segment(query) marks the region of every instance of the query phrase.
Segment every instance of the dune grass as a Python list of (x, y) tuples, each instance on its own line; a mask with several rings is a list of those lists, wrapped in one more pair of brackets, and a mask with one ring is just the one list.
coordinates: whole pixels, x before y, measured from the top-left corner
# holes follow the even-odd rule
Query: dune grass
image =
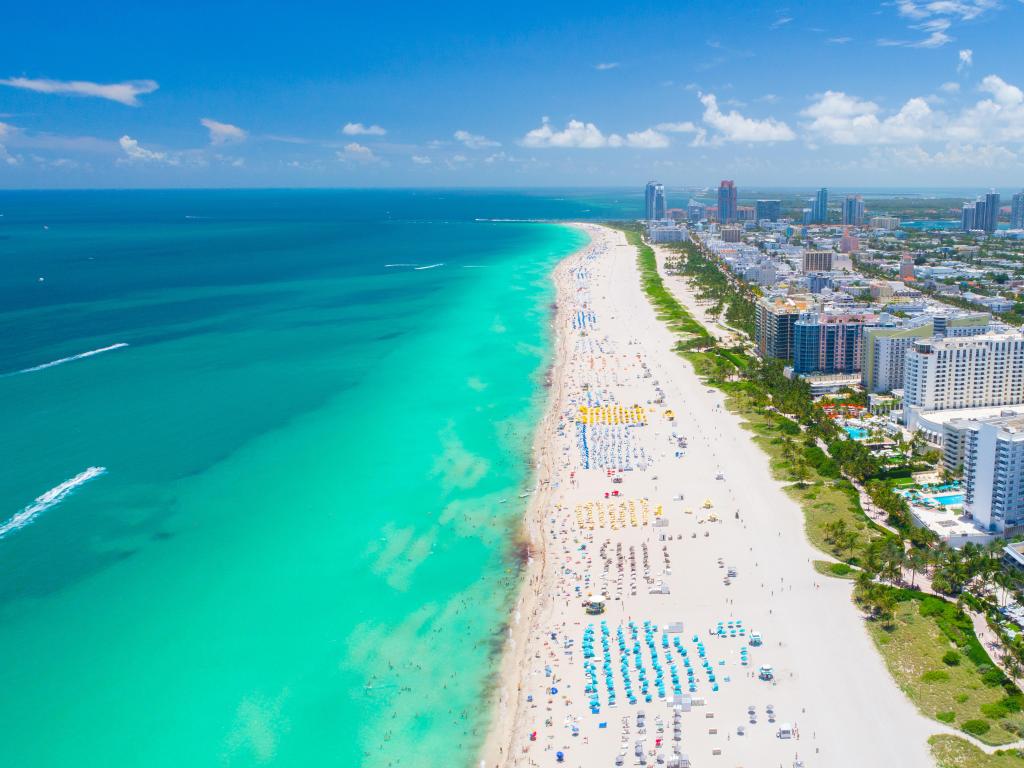
[(939, 768), (1021, 768), (1024, 764), (1024, 755), (1018, 750), (1002, 750), (990, 755), (963, 739), (952, 735), (936, 735), (929, 739), (932, 753)]

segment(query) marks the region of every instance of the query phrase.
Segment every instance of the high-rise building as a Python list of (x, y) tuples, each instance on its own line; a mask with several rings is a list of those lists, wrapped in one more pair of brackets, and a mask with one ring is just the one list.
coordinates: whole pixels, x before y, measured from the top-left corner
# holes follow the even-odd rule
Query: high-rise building
[(788, 361), (793, 357), (793, 333), (794, 325), (801, 313), (812, 305), (810, 298), (787, 297), (762, 297), (757, 301), (755, 316), (755, 342), (758, 354), (763, 358), (777, 358)]
[(843, 208), (843, 224), (851, 226), (863, 226), (865, 209), (863, 199), (860, 195), (847, 195), (844, 201)]
[(917, 340), (906, 354), (904, 388), (904, 422), (912, 427), (916, 424), (918, 412), (929, 411), (1021, 405), (1024, 401), (1024, 334), (1005, 332), (965, 337), (952, 337)]
[(688, 201), (687, 212), (687, 218), (690, 223), (697, 223), (707, 219), (707, 213), (706, 206), (702, 203), (692, 199)]
[(987, 233), (995, 232), (997, 228), (998, 218), (1001, 206), (999, 193), (993, 191), (985, 195), (985, 218), (983, 228)]
[(916, 341), (933, 337), (963, 337), (983, 334), (990, 331), (991, 316), (986, 313), (963, 313), (951, 316), (939, 315), (924, 317), (899, 325), (892, 323), (864, 328), (864, 359), (862, 367), (862, 383), (868, 392), (880, 393), (903, 388), (904, 382), (906, 352)]
[(806, 274), (812, 272), (826, 272), (831, 271), (833, 262), (833, 252), (825, 250), (804, 250), (802, 258), (802, 272)]
[(962, 214), (961, 227), (962, 231), (967, 232), (975, 229), (975, 203), (964, 203), (962, 207)]
[(738, 200), (737, 189), (732, 180), (722, 180), (718, 192), (718, 219), (721, 224), (733, 223), (738, 220)]
[(914, 260), (911, 254), (907, 253), (901, 257), (899, 268), (899, 276), (902, 281), (912, 281), (916, 280)]
[(820, 188), (814, 199), (811, 211), (811, 219), (812, 223), (828, 223), (828, 192), (827, 188)]
[(765, 220), (773, 222), (777, 222), (780, 216), (781, 204), (781, 200), (757, 200), (755, 206), (755, 212), (756, 220), (760, 221)]
[(981, 198), (978, 198), (975, 203), (974, 220), (974, 230), (985, 230), (987, 219), (987, 213), (985, 200)]
[(645, 220), (665, 220), (667, 207), (664, 185), (658, 182), (652, 181), (647, 183), (645, 190)]
[(1010, 225), (1011, 229), (1024, 229), (1024, 191), (1012, 195), (1012, 201)]
[(743, 232), (743, 228), (739, 226), (725, 226), (721, 228), (721, 236), (723, 241), (729, 243), (739, 243)]
[(877, 315), (869, 313), (857, 313), (841, 311), (811, 311), (803, 313), (794, 325), (793, 348), (793, 369), (798, 374), (820, 374), (855, 373), (860, 371), (863, 359), (863, 328), (878, 321)]
[(1016, 536), (1024, 529), (1024, 416), (1015, 414), (993, 419), (970, 422), (964, 425), (963, 466), (965, 483), (964, 508), (980, 528), (1004, 536)]

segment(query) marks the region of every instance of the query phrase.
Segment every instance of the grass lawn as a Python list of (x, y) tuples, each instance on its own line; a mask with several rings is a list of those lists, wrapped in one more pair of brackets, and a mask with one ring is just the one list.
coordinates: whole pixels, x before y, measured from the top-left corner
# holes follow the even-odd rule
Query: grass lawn
[(813, 564), (816, 571), (821, 574), (829, 577), (853, 580), (857, 578), (858, 570), (842, 562), (833, 562), (829, 561), (815, 560)]
[(1005, 750), (992, 755), (987, 754), (972, 744), (958, 737), (950, 735), (935, 735), (928, 740), (939, 768), (1021, 768), (1024, 764), (1024, 757), (1019, 750)]
[[(1024, 732), (1024, 715), (1019, 711), (1006, 712), (995, 706), (1008, 698), (997, 677), (994, 685), (983, 678), (987, 665), (978, 665), (968, 657), (967, 647), (958, 647), (940, 627), (938, 617), (922, 615), (922, 601), (911, 599), (896, 603), (892, 628), (887, 628), (878, 620), (868, 622), (868, 629), (898, 684), (925, 715), (973, 733), (980, 740), (993, 745), (1005, 744), (1018, 740), (1017, 733)], [(955, 651), (955, 658), (943, 659), (951, 651)], [(972, 634), (970, 639), (977, 643)]]

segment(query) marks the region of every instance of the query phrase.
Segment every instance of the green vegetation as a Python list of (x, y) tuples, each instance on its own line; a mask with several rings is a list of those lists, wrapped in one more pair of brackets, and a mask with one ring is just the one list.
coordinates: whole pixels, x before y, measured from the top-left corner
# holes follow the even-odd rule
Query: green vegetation
[(935, 735), (928, 740), (939, 768), (1020, 768), (1024, 753), (1018, 750), (1002, 750), (990, 755), (963, 739), (952, 735)]
[(820, 574), (831, 577), (852, 580), (857, 577), (857, 571), (847, 563), (843, 562), (835, 562), (816, 560), (813, 563), (815, 570)]
[[(954, 725), (987, 743), (998, 745), (1016, 741), (1024, 730), (1024, 717), (1020, 713), (1024, 696), (993, 664), (974, 634), (971, 620), (957, 605), (933, 596), (871, 584), (858, 584), (857, 600), (872, 614), (869, 630), (888, 667), (900, 686), (922, 711), (940, 721)], [(864, 591), (873, 593), (869, 598)]]

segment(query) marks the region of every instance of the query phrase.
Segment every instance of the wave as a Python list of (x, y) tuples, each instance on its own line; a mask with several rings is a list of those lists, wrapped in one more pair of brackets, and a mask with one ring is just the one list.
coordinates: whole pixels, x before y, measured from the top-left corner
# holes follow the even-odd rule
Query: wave
[(105, 473), (107, 468), (94, 466), (87, 469), (74, 477), (47, 491), (38, 497), (21, 511), (12, 517), (0, 527), (0, 539), (11, 532), (22, 528), (29, 524), (36, 516), (59, 503), (77, 488), (92, 479)]
[(414, 270), (426, 270), (444, 266), (444, 263), (438, 263), (436, 264), (428, 265), (424, 266), (420, 266), (414, 267)]
[(408, 263), (396, 263), (394, 264), (384, 264), (385, 268), (406, 267), (416, 267), (416, 264)]
[(51, 361), (46, 363), (12, 372), (4, 375), (9, 376), (39, 371), (69, 362), (86, 358), (110, 351), (130, 346), (128, 343), (117, 343), (112, 345), (71, 356)]

